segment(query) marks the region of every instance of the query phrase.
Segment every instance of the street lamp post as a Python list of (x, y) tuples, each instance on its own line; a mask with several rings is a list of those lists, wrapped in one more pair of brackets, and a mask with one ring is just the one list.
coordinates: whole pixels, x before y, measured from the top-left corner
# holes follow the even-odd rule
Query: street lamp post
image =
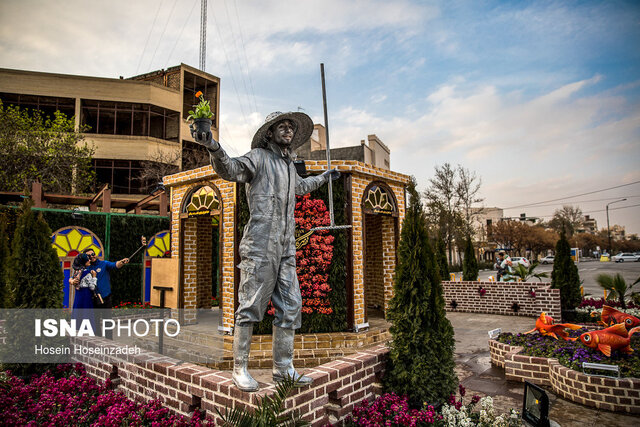
[(628, 200), (625, 198), (611, 202), (606, 205), (607, 226), (608, 237), (609, 249), (608, 247), (609, 254), (610, 258), (612, 254), (612, 247), (610, 230), (609, 217), (609, 205)]

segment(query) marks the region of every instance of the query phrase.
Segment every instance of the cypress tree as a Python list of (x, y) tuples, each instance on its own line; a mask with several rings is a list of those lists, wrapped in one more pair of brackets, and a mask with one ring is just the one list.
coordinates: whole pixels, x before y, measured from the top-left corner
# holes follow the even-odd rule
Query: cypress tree
[(436, 251), (435, 255), (438, 269), (441, 279), (446, 281), (450, 279), (450, 275), (447, 257), (447, 252), (446, 245), (443, 238), (439, 234), (436, 243)]
[(387, 373), (383, 379), (386, 390), (409, 396), (411, 406), (418, 407), (424, 402), (435, 403), (445, 401), (457, 385), (457, 378), (454, 371), (454, 332), (450, 322), (446, 317), (442, 286), (433, 251), (427, 233), (426, 222), (414, 178), (408, 188), (410, 199), (402, 229), (398, 250), (398, 262), (395, 272), (394, 295), (390, 302), (387, 317), (392, 324), (390, 331), (393, 339), (390, 345)]
[[(9, 293), (7, 307), (23, 309), (62, 309), (63, 283), (64, 276), (56, 253), (51, 244), (51, 230), (40, 214), (36, 214), (31, 208), (32, 202), (27, 199), (23, 204), (17, 221), (7, 265), (6, 282)], [(20, 328), (29, 316), (29, 310), (17, 310), (9, 315), (22, 321), (8, 322), (5, 351), (23, 351), (37, 344), (35, 337)], [(26, 377), (33, 374), (40, 374), (54, 366), (46, 355), (42, 355), (37, 359), (42, 363), (14, 363), (2, 364), (2, 370), (10, 370), (13, 374)], [(63, 338), (51, 343), (62, 343)]]
[(64, 276), (61, 268), (59, 259), (51, 243), (51, 230), (40, 214), (36, 214), (31, 208), (31, 202), (27, 199), (23, 204), (21, 212), (17, 222), (12, 244), (12, 250), (8, 260), (6, 278), (9, 291), (10, 302), (8, 306), (14, 308), (62, 308), (63, 294), (63, 282)]
[(7, 308), (7, 298), (8, 292), (6, 280), (6, 269), (9, 253), (9, 241), (7, 231), (7, 221), (5, 215), (0, 215), (0, 308)]
[(472, 241), (470, 236), (467, 236), (464, 255), (463, 264), (463, 281), (473, 281), (477, 280), (479, 272), (478, 262), (477, 261)]
[(563, 231), (556, 245), (554, 264), (552, 274), (551, 288), (560, 289), (562, 310), (569, 310), (574, 308), (580, 304), (582, 299), (580, 292), (580, 279), (577, 266), (571, 258), (570, 247), (569, 243), (566, 238)]

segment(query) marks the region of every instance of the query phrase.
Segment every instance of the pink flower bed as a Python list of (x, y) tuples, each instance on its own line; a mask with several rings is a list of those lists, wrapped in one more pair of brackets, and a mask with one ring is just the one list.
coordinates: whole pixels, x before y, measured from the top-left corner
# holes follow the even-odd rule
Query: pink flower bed
[(142, 404), (129, 399), (123, 393), (113, 390), (110, 380), (101, 385), (87, 376), (82, 364), (75, 365), (59, 365), (54, 372), (48, 372), (34, 378), (28, 383), (8, 373), (0, 375), (0, 417), (3, 425), (52, 426), (84, 425), (91, 426), (193, 426), (214, 425), (212, 420), (203, 418), (198, 410), (191, 418), (173, 414), (158, 401), (152, 401)]

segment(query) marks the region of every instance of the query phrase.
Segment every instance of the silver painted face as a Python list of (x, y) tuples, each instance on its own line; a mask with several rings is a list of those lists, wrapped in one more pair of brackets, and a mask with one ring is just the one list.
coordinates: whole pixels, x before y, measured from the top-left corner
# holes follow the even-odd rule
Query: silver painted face
[(290, 120), (285, 120), (275, 124), (270, 129), (267, 136), (271, 136), (273, 142), (282, 147), (289, 147), (290, 145), (296, 130), (294, 125)]

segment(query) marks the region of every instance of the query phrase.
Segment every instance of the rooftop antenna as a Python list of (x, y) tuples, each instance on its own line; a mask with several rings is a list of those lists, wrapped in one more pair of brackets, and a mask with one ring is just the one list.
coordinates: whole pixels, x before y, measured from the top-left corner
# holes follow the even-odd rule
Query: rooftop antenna
[(200, 39), (200, 45), (199, 68), (201, 71), (205, 71), (206, 61), (206, 37), (207, 15), (207, 0), (201, 0), (201, 16)]
[[(327, 166), (327, 170), (331, 170), (331, 158), (329, 136), (329, 132), (326, 95), (325, 81), (324, 64), (320, 63), (321, 74), (322, 90), (324, 114), (324, 122), (326, 134), (326, 146)], [(330, 226), (315, 227), (309, 231), (311, 232), (318, 230), (348, 229), (352, 227), (351, 225), (335, 225), (332, 186), (332, 179), (329, 179), (328, 184), (328, 195), (330, 218)]]

